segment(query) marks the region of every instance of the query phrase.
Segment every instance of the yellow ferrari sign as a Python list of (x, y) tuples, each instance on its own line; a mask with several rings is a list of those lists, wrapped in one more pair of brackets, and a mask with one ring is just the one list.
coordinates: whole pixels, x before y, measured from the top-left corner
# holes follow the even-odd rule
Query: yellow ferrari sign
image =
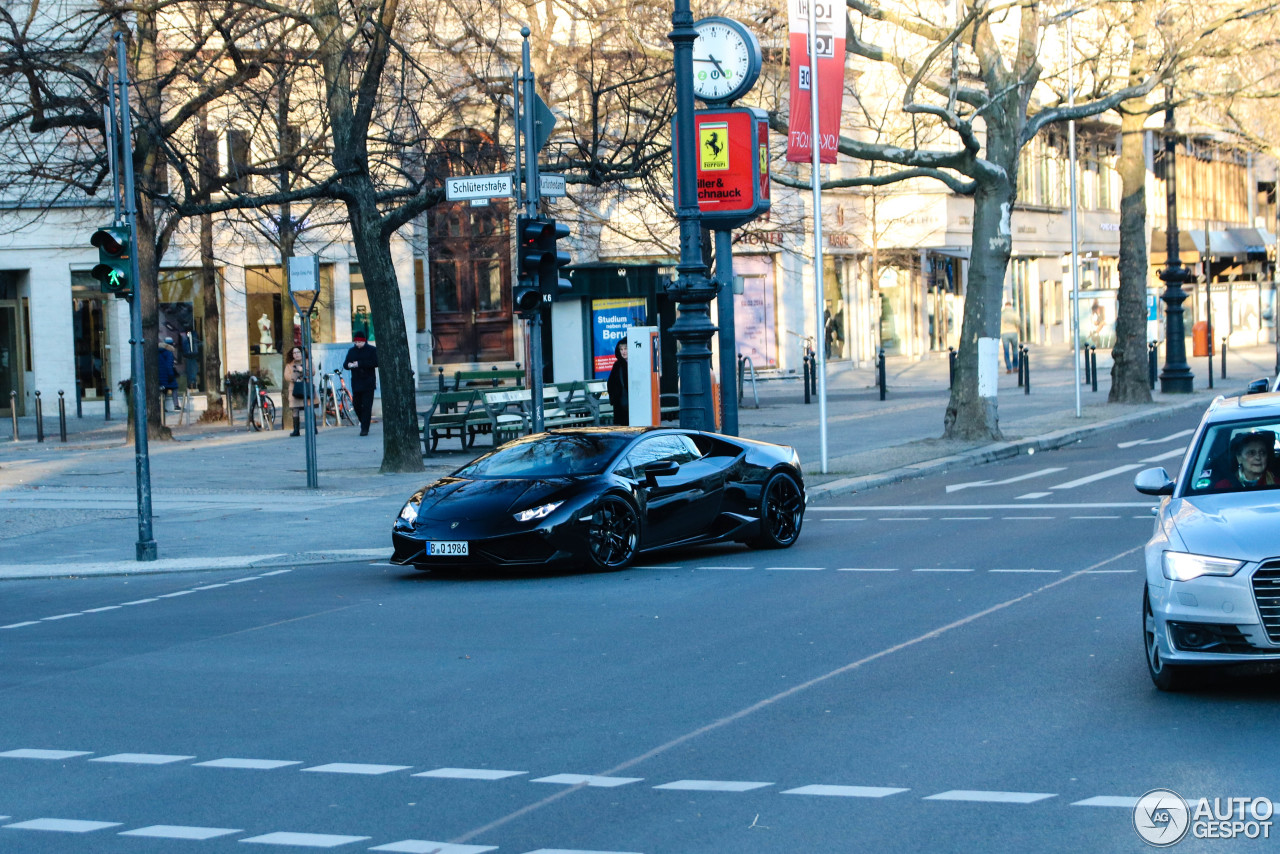
[(703, 122), (698, 126), (699, 134), (699, 149), (700, 171), (721, 171), (730, 169), (729, 159), (728, 121), (724, 122)]

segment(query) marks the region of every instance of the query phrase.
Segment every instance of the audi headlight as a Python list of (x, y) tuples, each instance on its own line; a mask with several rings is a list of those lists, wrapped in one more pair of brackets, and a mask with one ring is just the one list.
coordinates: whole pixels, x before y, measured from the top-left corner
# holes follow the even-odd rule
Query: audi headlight
[(1220, 576), (1233, 576), (1245, 563), (1241, 561), (1172, 551), (1164, 551), (1162, 557), (1163, 574), (1168, 580), (1189, 581), (1205, 575)]
[(564, 502), (558, 501), (523, 510), (513, 515), (516, 521), (523, 523), (544, 518), (550, 514)]

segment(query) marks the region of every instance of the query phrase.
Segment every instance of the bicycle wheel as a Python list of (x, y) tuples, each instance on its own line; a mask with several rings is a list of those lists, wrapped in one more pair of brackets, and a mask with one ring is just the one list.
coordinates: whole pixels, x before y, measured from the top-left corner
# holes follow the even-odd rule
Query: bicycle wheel
[(326, 386), (322, 392), (324, 405), (323, 407), (322, 420), (325, 427), (338, 426), (338, 415), (335, 397), (332, 387)]
[(256, 395), (250, 395), (248, 405), (246, 416), (246, 421), (250, 429), (256, 432), (262, 430), (262, 424), (260, 407)]
[(265, 429), (270, 430), (274, 430), (276, 426), (276, 408), (272, 400), (264, 395), (262, 402), (262, 410), (264, 415)]
[(357, 422), (355, 417), (354, 404), (350, 394), (344, 387), (340, 393), (340, 404), (339, 409), (341, 416), (349, 426), (355, 426)]

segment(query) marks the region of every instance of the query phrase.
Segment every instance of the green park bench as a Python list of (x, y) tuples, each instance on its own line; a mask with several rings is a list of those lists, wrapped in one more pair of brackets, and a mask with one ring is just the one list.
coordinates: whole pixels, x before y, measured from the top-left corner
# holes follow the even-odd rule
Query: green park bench
[(470, 445), (473, 437), (468, 427), (474, 410), (479, 398), (479, 392), (473, 388), (463, 391), (449, 391), (437, 392), (433, 396), (431, 405), (427, 411), (418, 413), (421, 425), (424, 455), (434, 452), (440, 439), (459, 438), (464, 450)]
[(453, 391), (460, 391), (467, 388), (500, 387), (524, 387), (525, 371), (521, 369), (490, 369), (486, 370), (466, 371), (460, 370), (455, 372)]
[(560, 387), (568, 392), (562, 407), (569, 413), (589, 415), (596, 426), (607, 426), (613, 424), (613, 407), (608, 398), (606, 380), (584, 380), (561, 385)]

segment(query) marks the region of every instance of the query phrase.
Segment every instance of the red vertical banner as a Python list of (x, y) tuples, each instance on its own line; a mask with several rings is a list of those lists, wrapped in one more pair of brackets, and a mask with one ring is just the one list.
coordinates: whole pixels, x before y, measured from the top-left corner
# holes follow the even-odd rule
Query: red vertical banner
[(820, 163), (836, 163), (843, 93), (845, 49), (844, 3), (833, 0), (788, 0), (789, 19), (790, 91), (789, 127), (786, 158), (790, 162), (812, 162), (811, 83), (814, 65), (809, 57), (808, 34), (809, 3), (814, 2), (816, 62), (819, 101), (818, 132), (820, 136)]

